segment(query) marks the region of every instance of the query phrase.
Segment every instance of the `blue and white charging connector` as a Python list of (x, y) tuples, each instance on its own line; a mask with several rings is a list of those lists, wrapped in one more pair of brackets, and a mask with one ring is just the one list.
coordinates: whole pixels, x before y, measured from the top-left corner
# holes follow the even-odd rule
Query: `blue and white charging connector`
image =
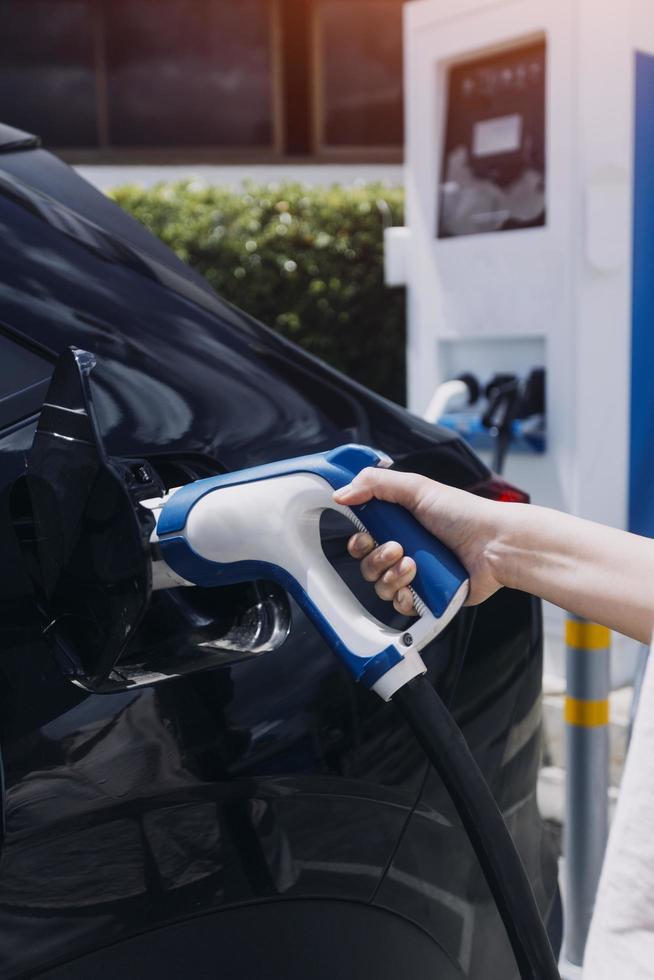
[[(401, 686), (426, 671), (419, 652), (445, 628), (465, 601), (469, 588), (467, 573), (455, 556), (400, 506), (375, 499), (352, 509), (334, 504), (332, 492), (348, 484), (365, 467), (391, 465), (389, 457), (363, 446), (347, 445), (334, 450), (208, 478), (171, 491), (165, 499), (147, 502), (156, 519), (156, 538), (163, 563), (154, 563), (154, 588), (190, 584), (205, 586), (227, 585), (259, 578), (271, 579), (290, 592), (355, 679), (388, 701)], [(368, 531), (376, 541), (396, 540), (416, 563), (417, 572), (413, 585), (419, 617), (409, 630), (399, 631), (383, 625), (364, 608), (326, 558), (320, 540), (320, 518), (325, 509), (336, 510), (351, 520), (355, 528)]]

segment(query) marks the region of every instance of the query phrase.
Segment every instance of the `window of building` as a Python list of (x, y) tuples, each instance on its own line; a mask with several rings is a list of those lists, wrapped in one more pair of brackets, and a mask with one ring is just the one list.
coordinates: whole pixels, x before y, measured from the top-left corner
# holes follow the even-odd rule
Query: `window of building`
[(89, 147), (97, 144), (94, 30), (94, 12), (89, 0), (0, 0), (0, 121), (39, 134), (47, 145)]
[(105, 12), (109, 143), (118, 146), (174, 146), (271, 147), (275, 140), (273, 59), (271, 47), (273, 6), (266, 0), (239, 0), (235, 2), (200, 0), (112, 0)]
[(356, 147), (367, 148), (399, 148), (403, 142), (402, 33), (402, 6), (393, 0), (318, 0), (315, 11), (316, 80), (315, 93), (315, 129), (317, 150), (325, 151)]
[(70, 161), (118, 158), (161, 160), (168, 153), (192, 148), (196, 159), (348, 156), (363, 158), (400, 158), (402, 141), (402, 0), (0, 0), (0, 121), (41, 136), (46, 146), (60, 152)]

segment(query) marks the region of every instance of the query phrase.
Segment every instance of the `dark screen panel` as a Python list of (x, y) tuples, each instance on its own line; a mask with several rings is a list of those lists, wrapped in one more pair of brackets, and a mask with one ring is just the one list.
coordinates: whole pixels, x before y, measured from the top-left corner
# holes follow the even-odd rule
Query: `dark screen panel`
[(540, 41), (454, 65), (448, 72), (446, 125), (439, 191), (439, 238), (545, 225), (545, 84), (546, 58), (545, 41)]
[(324, 128), (322, 139), (326, 146), (356, 146), (395, 147), (403, 144), (402, 43), (402, 4), (397, 0), (364, 0), (357, 2), (338, 0), (322, 0), (319, 6), (319, 40), (323, 70)]
[(46, 145), (83, 147), (96, 145), (96, 97), (94, 63), (94, 28), (92, 0), (0, 0), (0, 118), (2, 122), (40, 135)]
[(115, 0), (105, 5), (110, 142), (114, 145), (173, 146), (177, 145), (268, 146), (273, 140), (272, 99), (271, 15), (268, 0)]

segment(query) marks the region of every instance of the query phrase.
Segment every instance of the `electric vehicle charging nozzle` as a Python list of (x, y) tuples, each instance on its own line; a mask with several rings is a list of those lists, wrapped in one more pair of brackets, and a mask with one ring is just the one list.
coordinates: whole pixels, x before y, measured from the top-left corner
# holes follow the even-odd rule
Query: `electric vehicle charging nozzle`
[[(219, 586), (263, 577), (276, 582), (292, 595), (355, 679), (387, 700), (410, 679), (426, 671), (419, 652), (443, 630), (463, 604), (468, 594), (468, 576), (456, 557), (400, 506), (377, 500), (350, 509), (334, 503), (333, 491), (346, 485), (365, 467), (392, 465), (387, 455), (364, 446), (346, 445), (330, 451), (276, 462), (198, 481), (170, 491), (165, 497), (141, 502), (157, 519), (152, 539), (165, 566), (157, 571), (154, 588), (181, 585)], [(364, 608), (323, 554), (320, 536), (320, 517), (326, 509), (336, 510), (348, 518), (356, 529), (368, 531), (376, 541), (397, 540), (416, 562), (417, 574), (413, 585), (419, 617), (408, 632), (385, 626)]]

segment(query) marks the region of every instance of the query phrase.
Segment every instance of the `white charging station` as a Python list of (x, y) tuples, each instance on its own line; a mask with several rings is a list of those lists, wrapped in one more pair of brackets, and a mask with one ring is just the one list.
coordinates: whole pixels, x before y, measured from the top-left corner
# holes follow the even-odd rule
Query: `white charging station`
[[(406, 284), (408, 291), (408, 407), (422, 415), (439, 383), (470, 370), (483, 382), (496, 372), (523, 372), (538, 365), (547, 369), (547, 447), (544, 455), (509, 454), (505, 476), (530, 492), (534, 501), (637, 532), (654, 534), (654, 386), (649, 377), (654, 364), (654, 8), (650, 0), (417, 0), (405, 5), (406, 173), (407, 206), (406, 227), (387, 231), (387, 282)], [(614, 683), (626, 680), (632, 666), (614, 655)]]

